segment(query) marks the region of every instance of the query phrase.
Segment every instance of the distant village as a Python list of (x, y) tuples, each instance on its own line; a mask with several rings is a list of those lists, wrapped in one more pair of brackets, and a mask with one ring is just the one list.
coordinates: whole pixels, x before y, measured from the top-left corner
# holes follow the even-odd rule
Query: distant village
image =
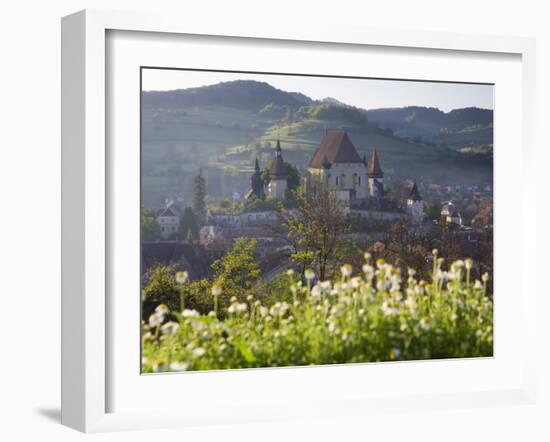
[[(307, 194), (316, 192), (322, 187), (332, 193), (342, 205), (347, 214), (363, 227), (353, 234), (368, 237), (373, 245), (384, 239), (383, 232), (369, 231), (369, 225), (402, 220), (422, 234), (436, 236), (442, 229), (466, 251), (480, 240), (492, 235), (493, 220), (492, 185), (440, 184), (419, 182), (412, 176), (402, 182), (406, 193), (400, 197), (385, 188), (383, 164), (384, 160), (374, 148), (368, 157), (360, 156), (348, 133), (342, 130), (326, 130), (324, 137), (311, 158), (307, 170), (301, 174), (297, 191)], [(177, 201), (171, 201), (163, 208), (149, 208), (160, 228), (160, 237), (154, 241), (142, 241), (142, 269), (144, 273), (154, 264), (167, 264), (190, 271), (191, 277), (202, 278), (208, 274), (210, 263), (231, 249), (235, 241), (243, 239), (256, 239), (258, 253), (263, 259), (261, 266), (264, 276), (271, 276), (290, 267), (288, 244), (281, 236), (273, 234), (273, 226), (280, 222), (280, 213), (271, 206), (264, 210), (260, 204), (253, 210), (246, 210), (247, 203), (241, 211), (207, 208), (198, 228), (198, 239), (178, 238), (184, 205)], [(287, 196), (289, 176), (284, 159), (284, 146), (278, 140), (268, 167), (269, 172), (267, 180), (262, 178), (262, 168), (257, 158), (254, 163), (254, 170), (250, 177), (250, 189), (242, 198), (235, 191), (234, 202), (274, 202), (284, 200)]]

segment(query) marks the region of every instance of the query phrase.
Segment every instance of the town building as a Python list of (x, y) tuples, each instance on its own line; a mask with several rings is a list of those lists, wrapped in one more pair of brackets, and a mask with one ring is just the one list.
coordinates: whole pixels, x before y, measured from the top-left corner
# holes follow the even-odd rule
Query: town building
[(357, 202), (365, 201), (369, 195), (368, 173), (366, 158), (361, 158), (347, 133), (341, 130), (326, 130), (325, 135), (310, 162), (308, 169), (308, 174), (303, 180), (303, 190), (314, 192), (320, 186), (324, 186), (330, 191), (336, 193), (337, 197), (350, 205)]
[(462, 226), (463, 222), (462, 217), (455, 204), (451, 201), (443, 204), (442, 209), (440, 213), (442, 221), (445, 225), (456, 227)]
[(158, 211), (157, 214), (156, 219), (160, 227), (160, 231), (161, 237), (165, 239), (176, 234), (178, 230), (180, 219), (180, 214), (178, 209), (173, 205), (167, 207)]
[(419, 192), (418, 187), (416, 181), (415, 181), (409, 194), (406, 202), (407, 206), (407, 211), (412, 217), (414, 221), (418, 222), (422, 220), (424, 215), (424, 203), (422, 198)]

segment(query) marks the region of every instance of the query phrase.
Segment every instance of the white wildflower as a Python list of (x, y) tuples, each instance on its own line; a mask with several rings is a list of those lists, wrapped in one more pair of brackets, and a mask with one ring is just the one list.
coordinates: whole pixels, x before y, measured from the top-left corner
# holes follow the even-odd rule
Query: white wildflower
[(213, 296), (218, 296), (222, 294), (222, 287), (218, 284), (214, 284), (212, 287), (211, 292)]
[(370, 265), (367, 264), (363, 265), (362, 269), (365, 274), (367, 280), (371, 280), (373, 278), (374, 274), (374, 268)]
[(306, 269), (304, 273), (304, 275), (307, 280), (313, 280), (315, 277), (315, 273), (310, 269)]
[(149, 325), (151, 328), (155, 328), (159, 326), (163, 323), (164, 319), (164, 314), (161, 314), (157, 312), (154, 312), (149, 318)]
[(184, 284), (188, 281), (189, 277), (188, 272), (186, 271), (179, 271), (181, 272), (177, 272), (175, 276), (176, 282), (179, 284)]
[(169, 321), (160, 327), (161, 332), (164, 334), (172, 334), (178, 331), (179, 327), (178, 323), (173, 321)]
[(185, 318), (197, 317), (200, 316), (199, 312), (193, 309), (184, 309), (181, 314)]
[(187, 371), (189, 367), (189, 364), (184, 362), (172, 362), (170, 365), (170, 370), (173, 371), (179, 372), (180, 371)]
[(314, 297), (318, 298), (321, 294), (321, 289), (319, 285), (317, 283), (311, 290), (311, 295)]
[(165, 304), (160, 304), (160, 305), (156, 307), (155, 312), (161, 315), (165, 315), (169, 313), (170, 310), (169, 309)]
[(349, 264), (344, 264), (340, 269), (343, 277), (346, 278), (350, 277), (352, 273), (352, 266)]
[(199, 357), (203, 356), (206, 352), (206, 350), (205, 349), (201, 347), (197, 347), (197, 348), (193, 350), (193, 354), (195, 357)]

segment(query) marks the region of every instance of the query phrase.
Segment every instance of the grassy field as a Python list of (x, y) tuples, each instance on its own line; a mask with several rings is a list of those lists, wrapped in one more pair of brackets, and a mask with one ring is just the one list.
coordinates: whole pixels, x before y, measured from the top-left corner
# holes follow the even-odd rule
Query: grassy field
[[(349, 265), (342, 265), (340, 277), (330, 281), (316, 281), (313, 271), (306, 271), (303, 281), (292, 273), (288, 274), (286, 300), (260, 301), (249, 297), (244, 303), (233, 299), (224, 313), (217, 309), (204, 316), (193, 310), (171, 311), (161, 304), (142, 326), (142, 370), (146, 373), (177, 371), (353, 363), (404, 360), (493, 356), (493, 311), (492, 296), (486, 291), (488, 274), (479, 281), (470, 279), (471, 260), (457, 261), (444, 270), (442, 260), (435, 255), (431, 281), (418, 281), (413, 270), (405, 277), (395, 268), (381, 260), (373, 264), (367, 254), (364, 267), (356, 273)], [(221, 288), (215, 286), (203, 296), (221, 296)], [(181, 282), (180, 289), (184, 294), (186, 282)]]

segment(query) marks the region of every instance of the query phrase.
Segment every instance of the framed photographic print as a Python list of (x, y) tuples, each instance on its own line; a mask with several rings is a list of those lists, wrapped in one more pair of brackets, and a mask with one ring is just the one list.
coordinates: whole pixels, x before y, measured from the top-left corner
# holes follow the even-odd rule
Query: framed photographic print
[(183, 26), (167, 18), (87, 10), (63, 19), (63, 423), (83, 431), (238, 422), (437, 407), (459, 407), (531, 402), (534, 392), (534, 368), (530, 363), (534, 311), (532, 279), (520, 278), (533, 245), (535, 210), (529, 190), (532, 155), (533, 41), (526, 39), (352, 29), (230, 28), (199, 23)]

